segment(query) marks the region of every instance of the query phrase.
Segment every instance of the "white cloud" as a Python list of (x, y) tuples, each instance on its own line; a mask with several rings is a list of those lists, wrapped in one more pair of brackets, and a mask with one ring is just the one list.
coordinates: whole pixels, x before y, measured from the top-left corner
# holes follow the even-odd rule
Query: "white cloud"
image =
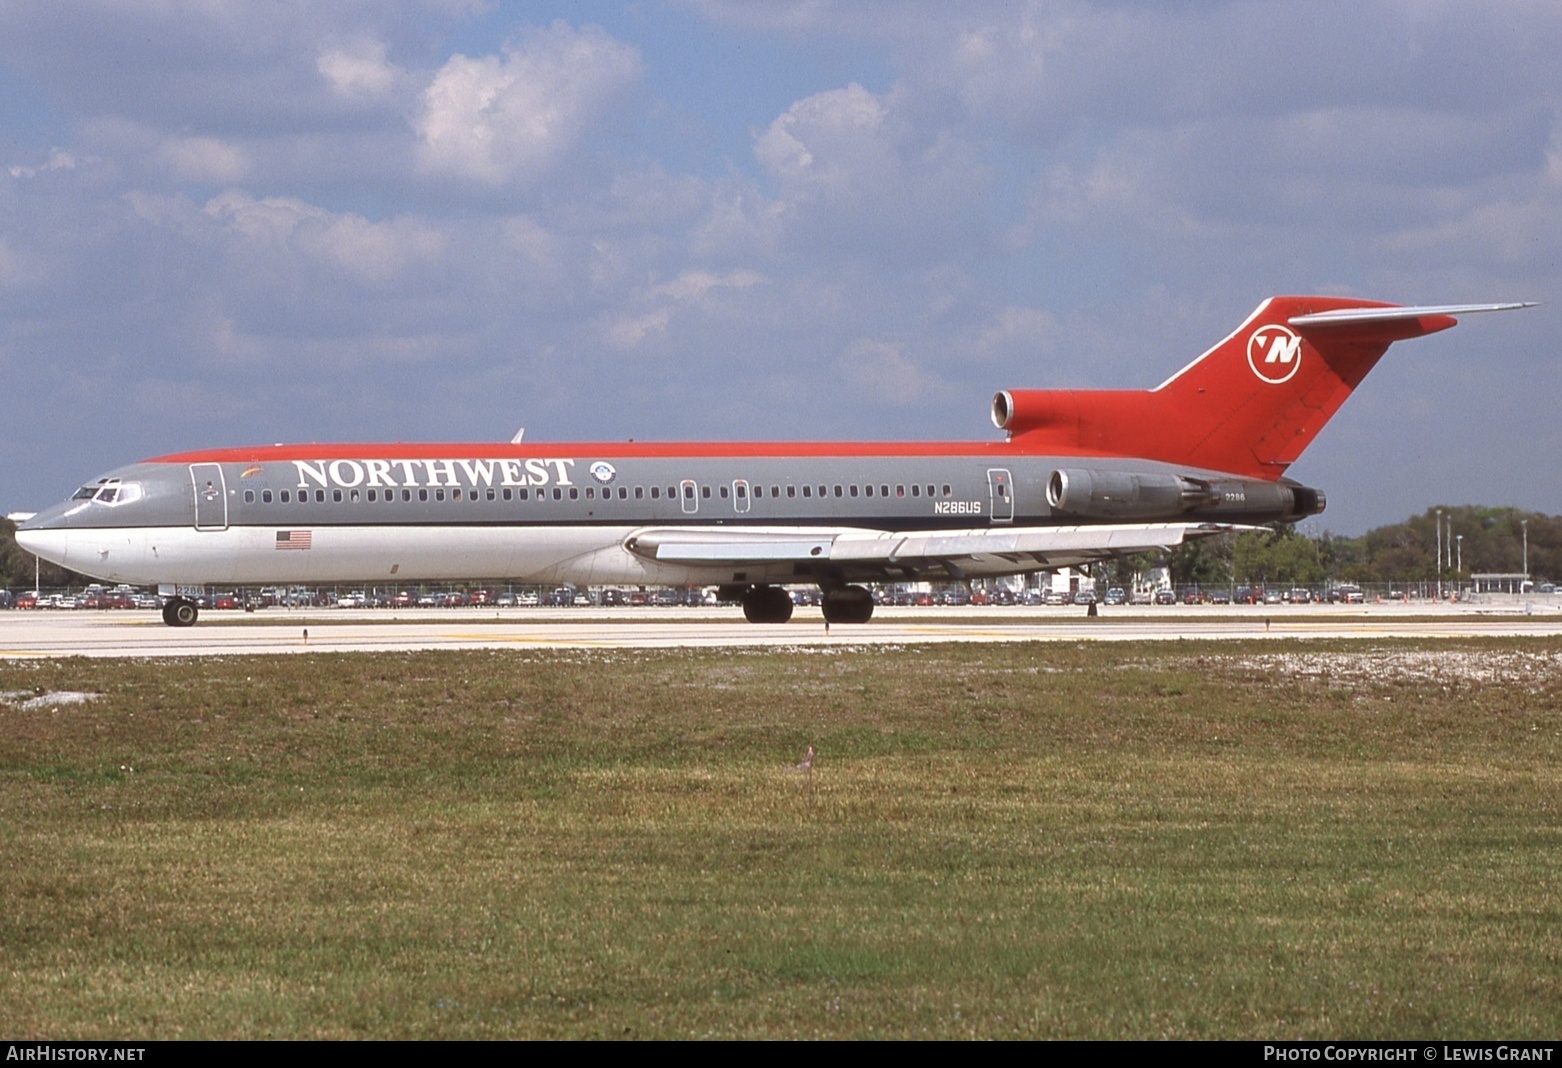
[(900, 407), (906, 407), (925, 402), (943, 391), (941, 384), (905, 355), (900, 345), (871, 339), (861, 339), (851, 344), (843, 354), (841, 365), (848, 381), (859, 390), (869, 395), (873, 401)]
[(390, 91), (399, 73), (395, 67), (386, 60), (386, 44), (376, 41), (359, 41), (347, 46), (331, 49), (321, 53), (317, 60), (317, 69), (338, 96), (356, 98), (380, 96)]
[(494, 185), (534, 181), (574, 148), (641, 75), (639, 52), (595, 28), (575, 30), (560, 22), (504, 49), (502, 55), (453, 56), (435, 76), (425, 92), (417, 125), (423, 165), (432, 172), (453, 174)]
[(8, 170), (11, 177), (18, 179), (30, 179), (49, 172), (75, 170), (78, 160), (71, 154), (57, 147), (50, 150), (47, 161), (37, 166), (13, 165)]
[(414, 262), (438, 259), (445, 243), (438, 231), (424, 222), (407, 216), (376, 223), (351, 213), (331, 213), (294, 198), (257, 198), (231, 191), (210, 200), (203, 211), (250, 241), (269, 246), (290, 248), (370, 282), (387, 282)]
[(608, 338), (617, 349), (637, 348), (651, 334), (665, 334), (679, 305), (696, 307), (708, 315), (716, 312), (716, 299), (722, 290), (746, 290), (764, 283), (765, 277), (754, 270), (738, 269), (726, 273), (698, 270), (686, 271), (670, 282), (651, 286), (643, 295), (634, 299), (640, 303), (658, 305), (648, 312), (623, 314), (614, 318), (607, 328)]
[(176, 180), (221, 184), (227, 184), (242, 181), (248, 174), (250, 167), (248, 156), (244, 149), (234, 143), (211, 137), (184, 137), (167, 140), (157, 151), (158, 158), (173, 174)]
[(670, 297), (676, 301), (689, 301), (701, 298), (715, 290), (723, 288), (746, 289), (759, 284), (765, 280), (763, 275), (755, 271), (739, 269), (723, 274), (702, 270), (686, 271), (672, 282), (652, 287), (652, 293)]
[(855, 82), (842, 89), (824, 91), (795, 102), (755, 139), (754, 154), (779, 187), (778, 206), (753, 204), (747, 214), (760, 233), (771, 232), (806, 249), (811, 256), (895, 252), (924, 259), (948, 254), (983, 240), (978, 208), (990, 171), (977, 152), (950, 129), (916, 115), (897, 94), (874, 94)]

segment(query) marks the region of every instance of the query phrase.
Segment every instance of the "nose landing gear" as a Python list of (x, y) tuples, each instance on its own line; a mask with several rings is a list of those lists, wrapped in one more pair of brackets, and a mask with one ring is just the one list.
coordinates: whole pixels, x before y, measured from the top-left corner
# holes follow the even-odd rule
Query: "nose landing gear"
[(190, 627), (196, 623), (198, 616), (198, 609), (195, 603), (184, 598), (175, 597), (170, 599), (163, 605), (162, 614), (165, 624), (174, 627)]

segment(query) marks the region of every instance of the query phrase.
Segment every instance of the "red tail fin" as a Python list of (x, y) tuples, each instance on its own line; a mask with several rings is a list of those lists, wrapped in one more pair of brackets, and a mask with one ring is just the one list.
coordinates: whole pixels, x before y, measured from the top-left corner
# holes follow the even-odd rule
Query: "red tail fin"
[(1279, 479), (1394, 341), (1423, 336), (1456, 325), (1455, 314), (1529, 306), (1524, 304), (1447, 306), (1414, 308), (1334, 297), (1274, 297), (1264, 302), (1236, 331), (1153, 391), (1010, 391), (995, 397), (994, 418), (1026, 451), (1101, 454), (1151, 459), (1267, 479)]

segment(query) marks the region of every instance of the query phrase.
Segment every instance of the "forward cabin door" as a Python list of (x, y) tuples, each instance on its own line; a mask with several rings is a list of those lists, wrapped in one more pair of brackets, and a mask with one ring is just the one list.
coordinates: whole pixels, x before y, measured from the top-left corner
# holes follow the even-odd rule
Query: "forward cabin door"
[(992, 523), (1011, 523), (1014, 518), (1014, 499), (1012, 479), (1008, 469), (993, 468), (987, 471), (990, 500), (990, 515)]
[(222, 465), (214, 463), (190, 464), (190, 470), (195, 507), (195, 526), (197, 530), (216, 531), (225, 530), (228, 526), (228, 510), (226, 489)]

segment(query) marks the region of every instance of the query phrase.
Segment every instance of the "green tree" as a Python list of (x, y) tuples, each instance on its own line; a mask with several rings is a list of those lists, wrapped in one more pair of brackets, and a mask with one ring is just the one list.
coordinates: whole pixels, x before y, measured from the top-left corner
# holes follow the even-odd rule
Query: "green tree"
[(1237, 537), (1233, 551), (1233, 570), (1237, 582), (1269, 586), (1318, 585), (1327, 577), (1319, 544), (1301, 534), (1292, 526), (1278, 525), (1265, 531), (1249, 531)]

